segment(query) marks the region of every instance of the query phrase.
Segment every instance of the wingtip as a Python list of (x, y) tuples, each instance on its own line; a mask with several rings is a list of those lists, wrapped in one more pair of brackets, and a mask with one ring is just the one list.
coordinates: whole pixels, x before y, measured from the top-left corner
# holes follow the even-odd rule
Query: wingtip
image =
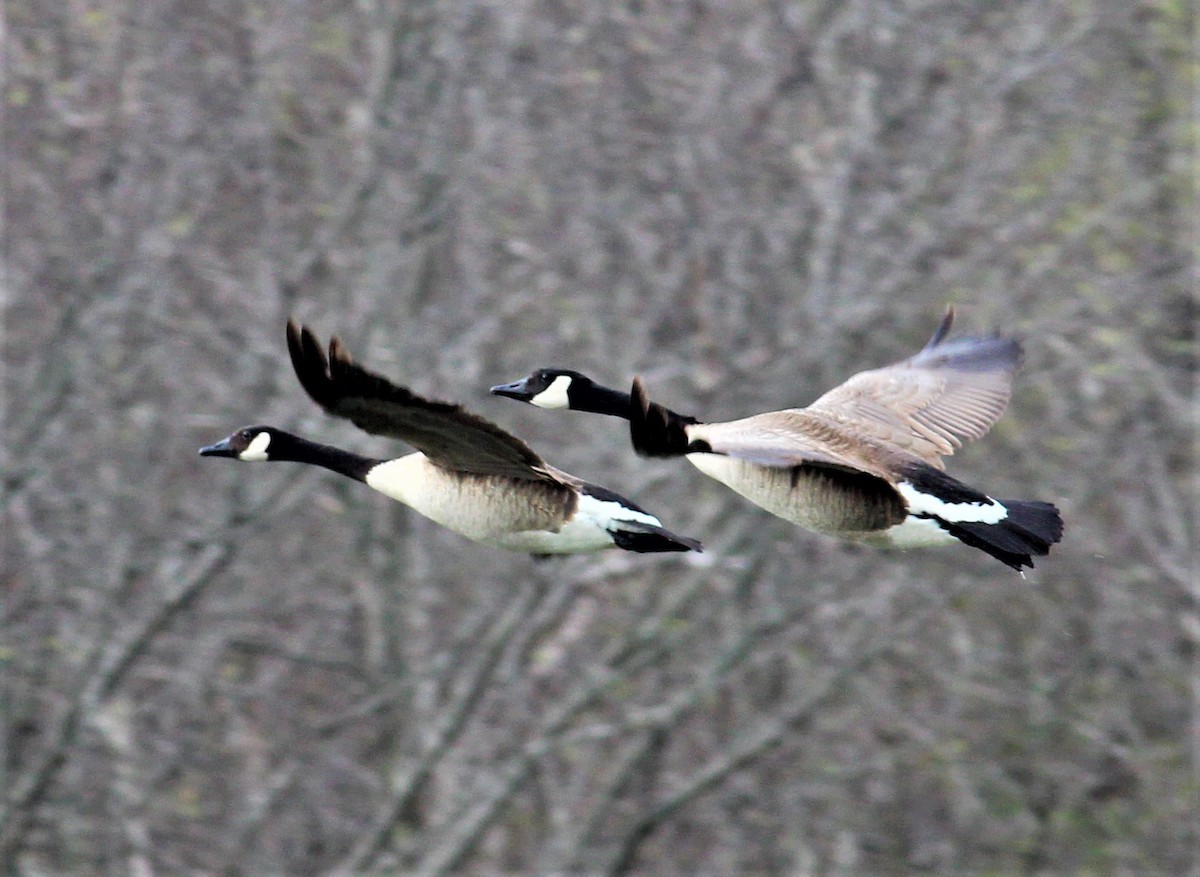
[(322, 344), (314, 332), (306, 325), (300, 325), (300, 335), (302, 355), (304, 359), (319, 365), (322, 372), (327, 373), (327, 359)]
[(327, 409), (330, 401), (330, 376), (329, 365), (322, 344), (313, 331), (306, 325), (299, 323), (294, 318), (289, 318), (287, 326), (287, 335), (288, 347), (294, 371), (302, 387), (312, 400)]
[(640, 376), (635, 375), (632, 381), (630, 393), (629, 426), (631, 442), (637, 455), (649, 456), (644, 438), (646, 427), (647, 416), (649, 412), (649, 403), (644, 383)]
[(925, 349), (930, 349), (940, 344), (948, 334), (953, 324), (955, 316), (955, 309), (953, 304), (948, 304), (946, 311), (938, 327), (929, 341), (925, 346)]
[(329, 360), (331, 363), (348, 364), (353, 360), (340, 336), (334, 335), (331, 339), (329, 345)]
[(632, 381), (630, 396), (631, 406), (634, 411), (644, 415), (648, 409), (649, 405), (648, 396), (643, 379), (639, 376), (635, 375)]
[(300, 324), (290, 315), (286, 325), (286, 341), (290, 356), (294, 365), (296, 364), (303, 351), (303, 347), (301, 338), (302, 334), (302, 330)]
[(687, 453), (690, 443), (686, 427), (695, 423), (695, 419), (681, 416), (659, 404), (649, 400), (644, 383), (640, 377), (634, 377), (631, 389), (629, 419), (631, 441), (636, 452), (641, 456), (654, 457), (680, 456)]
[(670, 531), (666, 531), (678, 547), (667, 550), (672, 550), (682, 552), (691, 552), (704, 553), (703, 543), (699, 540), (691, 537), (681, 535)]

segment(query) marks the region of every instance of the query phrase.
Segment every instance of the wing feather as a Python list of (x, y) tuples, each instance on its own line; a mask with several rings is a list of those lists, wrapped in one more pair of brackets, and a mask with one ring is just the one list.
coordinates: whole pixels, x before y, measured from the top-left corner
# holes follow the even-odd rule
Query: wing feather
[(299, 381), (309, 396), (331, 415), (347, 419), (366, 432), (402, 440), (421, 451), (435, 463), (447, 469), (483, 475), (500, 475), (526, 480), (563, 483), (563, 479), (524, 442), (489, 421), (453, 403), (424, 398), (355, 363), (337, 336), (330, 341), (328, 358), (314, 332), (289, 320), (287, 328), (288, 349)]
[(1016, 340), (994, 336), (965, 337), (948, 342), (944, 340), (954, 317), (951, 308), (928, 344), (915, 356), (882, 368), (860, 372), (816, 400), (805, 410), (853, 429), (866, 436), (910, 452), (939, 467), (940, 457), (953, 454), (964, 442), (982, 437), (1001, 416), (1010, 400), (1013, 375), (1021, 360), (1021, 347)]
[(877, 449), (846, 433), (844, 427), (801, 409), (788, 409), (721, 423), (700, 423), (687, 427), (687, 435), (695, 442), (701, 442), (713, 452), (771, 468), (789, 468), (802, 465), (814, 465), (854, 472), (863, 472), (886, 477), (886, 453), (879, 455)]

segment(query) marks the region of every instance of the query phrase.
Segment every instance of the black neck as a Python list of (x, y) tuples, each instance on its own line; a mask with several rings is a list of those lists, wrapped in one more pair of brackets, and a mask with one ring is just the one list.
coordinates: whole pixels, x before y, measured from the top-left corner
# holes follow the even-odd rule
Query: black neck
[[(578, 393), (572, 398), (570, 407), (575, 410), (604, 414), (629, 420), (631, 415), (631, 394), (619, 391), (594, 383), (583, 394)], [(660, 405), (670, 420), (683, 424), (694, 424), (698, 422), (694, 417), (679, 414)], [(576, 398), (582, 394), (583, 399)]]
[(586, 392), (576, 393), (576, 397), (571, 399), (571, 408), (575, 410), (608, 415), (628, 420), (630, 415), (630, 394), (612, 389), (599, 384), (594, 383), (586, 388)]
[(270, 460), (294, 461), (322, 467), (359, 481), (364, 481), (367, 473), (382, 460), (365, 457), (336, 447), (315, 442), (288, 433), (277, 433), (268, 450)]

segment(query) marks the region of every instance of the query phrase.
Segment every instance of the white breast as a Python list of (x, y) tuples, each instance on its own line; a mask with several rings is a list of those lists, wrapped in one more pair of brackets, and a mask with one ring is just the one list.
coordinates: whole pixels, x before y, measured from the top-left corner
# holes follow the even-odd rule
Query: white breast
[(370, 487), (391, 498), (423, 512), (419, 506), (422, 502), (422, 496), (429, 491), (429, 483), (434, 469), (424, 454), (418, 452), (396, 459), (384, 462), (371, 469), (364, 478)]

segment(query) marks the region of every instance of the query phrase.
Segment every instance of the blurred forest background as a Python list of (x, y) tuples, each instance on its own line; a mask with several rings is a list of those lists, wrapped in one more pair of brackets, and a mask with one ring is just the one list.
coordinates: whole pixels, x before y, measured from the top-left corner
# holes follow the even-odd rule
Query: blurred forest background
[[(1180, 0), (691, 2), (88, 0), (11, 0), (4, 43), (4, 339), (3, 765), (0, 872), (23, 874), (871, 874), (1197, 874), (1198, 739), (1194, 282), (1193, 10)], [(958, 333), (999, 329), (1024, 338), (1028, 354), (1008, 413), (990, 435), (949, 462), (952, 473), (997, 495), (1052, 500), (1064, 509), (1067, 538), (1025, 579), (969, 548), (895, 554), (840, 544), (775, 520), (680, 461), (639, 461), (619, 421), (535, 409), (486, 395), (488, 386), (545, 365), (573, 366), (615, 386), (642, 372), (661, 401), (717, 420), (808, 401), (852, 373), (909, 355), (927, 340), (948, 302), (959, 308)], [(553, 463), (630, 495), (708, 548), (699, 558), (605, 554), (540, 562), (473, 544), (332, 473), (295, 466), (246, 467), (197, 457), (197, 446), (261, 421), (370, 453), (401, 450), (324, 416), (297, 386), (283, 344), (289, 314), (345, 338), (358, 359), (421, 392), (461, 401), (527, 439)]]

